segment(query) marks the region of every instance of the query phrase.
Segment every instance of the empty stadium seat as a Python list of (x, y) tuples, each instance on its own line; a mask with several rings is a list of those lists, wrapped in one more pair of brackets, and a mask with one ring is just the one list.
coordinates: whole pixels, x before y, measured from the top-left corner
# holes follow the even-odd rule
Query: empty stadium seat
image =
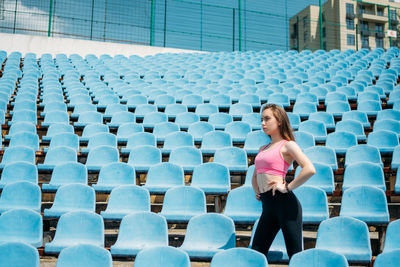
[(135, 122), (132, 122), (128, 123), (123, 123), (119, 125), (116, 136), (117, 136), (117, 141), (120, 142), (127, 142), (129, 137), (134, 134), (144, 132), (144, 128), (143, 125)]
[(97, 183), (92, 185), (96, 192), (111, 192), (112, 189), (121, 185), (136, 185), (136, 176), (135, 169), (131, 166), (126, 163), (122, 162), (114, 162), (116, 163), (111, 163), (102, 167), (100, 170), (98, 178)]
[(332, 251), (336, 253), (344, 255), (349, 263), (370, 263), (372, 255), (369, 231), (366, 223), (355, 218), (344, 216), (338, 216), (322, 221), (319, 227), (317, 234), (316, 249), (324, 249)]
[(292, 134), (294, 134), (296, 142), (302, 150), (306, 149), (307, 148), (315, 146), (315, 140), (314, 136), (310, 133), (301, 131), (296, 131)]
[(75, 162), (68, 162), (55, 166), (53, 170), (51, 178), (49, 183), (42, 183), (42, 191), (55, 191), (61, 186), (65, 184), (78, 183), (86, 185), (88, 184), (88, 175), (86, 166), (81, 163)]
[(52, 124), (48, 127), (47, 132), (45, 136), (42, 136), (42, 141), (50, 141), (53, 136), (62, 133), (74, 133), (74, 129), (72, 125), (61, 123), (56, 123)]
[(149, 192), (145, 188), (135, 185), (120, 185), (120, 186), (113, 188), (109, 197), (107, 207), (105, 211), (101, 211), (100, 214), (105, 220), (122, 220), (124, 216), (135, 213), (145, 211), (150, 212), (150, 196)]
[(107, 125), (100, 123), (94, 123), (85, 126), (82, 132), (82, 136), (80, 137), (80, 141), (84, 142), (88, 142), (89, 138), (94, 135), (100, 133), (109, 133), (109, 128)]
[(251, 249), (245, 248), (241, 248), (233, 248), (222, 251), (214, 255), (211, 262), (210, 267), (229, 267), (227, 266), (236, 267), (267, 267), (268, 263), (266, 258), (263, 254)]
[(41, 124), (42, 127), (48, 127), (52, 124), (56, 123), (60, 123), (69, 124), (69, 116), (67, 112), (65, 111), (50, 111), (46, 113), (44, 120)]
[(197, 148), (195, 147), (185, 146), (181, 146), (183, 147), (178, 147), (173, 149), (170, 153), (168, 162), (175, 164), (183, 168), (184, 171), (193, 171), (193, 169), (203, 163), (203, 159), (201, 151)]
[(154, 146), (148, 145), (141, 145), (143, 146), (138, 146), (134, 148), (130, 149), (128, 161), (127, 163), (133, 167), (136, 171), (141, 172), (146, 171), (152, 166), (162, 162), (162, 157), (160, 149)]
[(232, 147), (232, 140), (230, 134), (220, 131), (211, 131), (204, 134), (202, 140), (201, 146), (201, 150), (203, 154), (211, 154), (215, 153), (216, 150), (227, 147)]
[(37, 212), (41, 211), (41, 198), (42, 193), (40, 187), (36, 184), (26, 181), (21, 181), (17, 182), (11, 183), (4, 186), (0, 199), (0, 213), (4, 212), (11, 209), (20, 208), (31, 209)]
[(202, 121), (198, 121), (200, 122), (193, 123), (189, 125), (188, 130), (189, 131), (186, 131), (192, 135), (195, 142), (199, 142), (202, 141), (202, 138), (205, 133), (212, 131), (214, 131), (214, 126), (207, 122)]
[(309, 267), (326, 266), (349, 267), (346, 257), (341, 254), (325, 249), (321, 249), (311, 248), (295, 254), (291, 259), (289, 263), (289, 267)]
[(98, 133), (93, 135), (88, 138), (88, 144), (86, 148), (81, 148), (81, 153), (87, 153), (94, 149), (95, 148), (102, 146), (108, 146), (117, 148), (117, 138), (114, 134), (110, 133)]
[(338, 168), (337, 160), (335, 152), (332, 148), (321, 146), (313, 146), (315, 147), (310, 147), (304, 150), (304, 152), (309, 158), (313, 163), (323, 163), (328, 165), (333, 169), (331, 170), (336, 171)]
[(309, 114), (309, 115), (308, 119), (311, 120), (321, 121), (325, 123), (327, 129), (332, 130), (330, 129), (335, 129), (335, 123), (333, 115), (330, 113), (319, 111), (321, 112), (316, 112)]
[[(209, 123), (217, 130), (224, 130), (226, 125), (227, 124), (233, 122), (233, 118), (231, 114), (223, 113), (216, 113), (211, 115), (210, 115), (208, 119), (208, 123)], [(251, 114), (253, 113), (249, 113), (247, 114)]]
[(391, 251), (400, 249), (400, 241), (399, 243), (400, 237), (400, 230), (399, 232), (400, 226), (400, 220), (398, 219), (389, 223), (387, 228), (386, 231), (385, 238), (384, 242), (383, 253), (386, 253)]
[(384, 173), (382, 167), (378, 164), (371, 164), (371, 162), (362, 161), (354, 163), (347, 164), (345, 170), (343, 180), (342, 191), (352, 187), (362, 185), (368, 185), (376, 187), (381, 189), (384, 191), (386, 190)]
[(14, 241), (11, 241), (0, 244), (0, 267), (20, 266), (29, 267), (40, 267), (40, 260), (39, 253), (37, 249), (31, 245), (24, 242)]
[(8, 242), (21, 242), (29, 244), (37, 248), (41, 247), (43, 242), (43, 221), (41, 215), (37, 212), (29, 209), (19, 208), (17, 209), (12, 209), (2, 213), (0, 216), (0, 244)]
[(48, 148), (44, 148), (44, 152), (46, 152), (51, 149), (56, 148), (61, 146), (70, 148), (77, 152), (79, 151), (80, 145), (79, 140), (79, 136), (73, 133), (57, 133), (59, 134), (54, 134), (51, 139), (50, 144)]
[(171, 163), (165, 162), (160, 163), (151, 166), (148, 171), (144, 188), (148, 189), (151, 194), (164, 194), (169, 188), (184, 185), (185, 182), (184, 177), (184, 173), (182, 167)]
[(248, 186), (241, 186), (230, 191), (227, 198), (224, 214), (232, 219), (236, 223), (252, 223), (256, 221), (260, 217), (262, 209), (262, 204), (256, 198), (253, 188)]
[(327, 135), (325, 146), (334, 149), (337, 155), (342, 155), (346, 154), (346, 151), (350, 148), (357, 145), (357, 139), (356, 135), (350, 132), (342, 132), (338, 131), (340, 132), (334, 132)]
[(36, 125), (30, 122), (16, 122), (18, 123), (14, 123), (10, 128), (7, 135), (4, 138), (4, 140), (10, 140), (12, 137), (14, 135), (21, 132), (30, 132), (34, 134), (36, 134)]
[(102, 217), (94, 212), (82, 211), (74, 211), (63, 214), (59, 219), (55, 235), (53, 240), (49, 243), (45, 243), (45, 253), (52, 254), (58, 254), (64, 249), (79, 244), (89, 244), (100, 247), (104, 247), (104, 223)]
[(108, 126), (113, 128), (117, 128), (121, 125), (125, 123), (134, 123), (135, 121), (135, 117), (133, 113), (128, 111), (121, 111), (113, 114), (111, 120), (108, 124)]
[(251, 127), (248, 123), (240, 121), (234, 121), (225, 125), (225, 127), (224, 131), (230, 134), (233, 142), (241, 142), (243, 143), (245, 141), (247, 134), (251, 132)]
[(121, 222), (117, 240), (115, 244), (111, 246), (110, 251), (113, 256), (136, 256), (142, 249), (164, 246), (168, 246), (168, 227), (166, 219), (162, 216), (151, 212), (137, 212), (139, 213), (130, 214), (124, 217)]
[(72, 266), (81, 267), (88, 266), (109, 267), (113, 267), (111, 255), (109, 251), (101, 247), (90, 244), (78, 244), (66, 248), (61, 251), (58, 257), (57, 264), (58, 267), (65, 267)]
[(381, 154), (384, 154), (393, 153), (395, 147), (399, 145), (399, 140), (398, 136), (395, 132), (384, 130), (378, 130), (380, 131), (375, 131), (369, 134), (367, 140), (367, 144), (369, 145), (376, 146), (380, 150)]
[(344, 112), (342, 117), (342, 121), (349, 120), (355, 120), (360, 122), (363, 124), (364, 128), (370, 128), (371, 126), (370, 121), (369, 123), (367, 115), (365, 112), (356, 110), (352, 110), (350, 111)]
[(223, 250), (235, 247), (235, 228), (233, 220), (221, 214), (213, 213), (209, 213), (202, 215), (198, 215), (190, 219), (187, 228), (185, 237), (182, 245), (180, 248), (187, 252), (190, 258), (206, 259), (210, 259), (217, 253)]
[(304, 121), (299, 124), (299, 128), (298, 130), (303, 132), (307, 132), (313, 135), (316, 142), (317, 141), (325, 141), (327, 136), (327, 132), (325, 123), (320, 121), (308, 120), (306, 121)]
[(9, 145), (7, 149), (14, 147), (21, 146), (27, 147), (37, 151), (39, 150), (39, 137), (36, 133), (26, 132), (22, 132), (14, 134), (10, 140)]
[(169, 188), (165, 194), (162, 209), (160, 214), (166, 218), (169, 223), (178, 223), (187, 222), (194, 216), (206, 213), (206, 200), (204, 192), (202, 190), (195, 187), (185, 186), (178, 186), (180, 187)]
[(43, 216), (46, 218), (58, 218), (64, 214), (69, 212), (78, 211), (82, 211), (95, 212), (95, 208), (96, 202), (95, 192), (92, 188), (87, 185), (81, 184), (75, 183), (77, 184), (68, 184), (60, 186), (56, 192), (53, 204), (50, 209), (44, 209)]
[(377, 256), (374, 262), (374, 267), (394, 266), (400, 262), (400, 249), (396, 249), (391, 251), (382, 253)]
[(19, 161), (14, 162), (6, 164), (2, 172), (1, 177), (0, 184), (0, 188), (4, 188), (7, 185), (15, 182), (24, 181), (30, 182), (36, 184), (38, 184), (38, 173), (36, 165), (35, 165), (31, 163)]
[(119, 162), (119, 152), (117, 148), (115, 147), (105, 145), (103, 146), (99, 146), (94, 148), (89, 151), (86, 162), (86, 166), (89, 172), (90, 171), (98, 171), (104, 166), (110, 163), (117, 162)]
[(221, 148), (216, 150), (214, 156), (213, 162), (222, 164), (226, 166), (227, 166), (231, 173), (232, 172), (244, 172), (247, 170), (248, 164), (248, 160), (247, 156), (246, 151), (240, 148), (236, 147), (224, 147), (226, 148)]
[(178, 131), (177, 132), (173, 132), (165, 136), (164, 145), (163, 143), (162, 153), (167, 154), (171, 152), (173, 150), (179, 148), (186, 147), (190, 147), (194, 148), (194, 140), (191, 134), (186, 132)]
[(150, 248), (146, 248), (140, 251), (137, 255), (135, 259), (135, 267), (146, 267), (150, 266), (159, 267), (173, 267), (177, 266), (186, 267), (191, 267), (190, 260), (188, 254), (184, 251), (180, 249), (174, 247), (166, 246), (160, 246), (158, 247)]
[(325, 191), (319, 188), (311, 186), (307, 186), (303, 185), (304, 186), (299, 187), (294, 190), (294, 193), (301, 203), (303, 215), (303, 224), (318, 224), (322, 221), (329, 218), (328, 202), (327, 197)]

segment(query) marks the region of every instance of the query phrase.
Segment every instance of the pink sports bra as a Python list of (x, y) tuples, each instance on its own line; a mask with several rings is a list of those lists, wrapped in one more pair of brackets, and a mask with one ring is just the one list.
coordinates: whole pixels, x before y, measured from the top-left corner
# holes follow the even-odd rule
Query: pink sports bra
[(255, 159), (255, 167), (258, 174), (263, 173), (285, 177), (289, 168), (290, 164), (285, 161), (280, 152), (281, 147), (287, 143), (287, 140), (283, 140), (277, 145), (271, 149), (264, 150), (268, 145), (265, 146), (257, 155)]

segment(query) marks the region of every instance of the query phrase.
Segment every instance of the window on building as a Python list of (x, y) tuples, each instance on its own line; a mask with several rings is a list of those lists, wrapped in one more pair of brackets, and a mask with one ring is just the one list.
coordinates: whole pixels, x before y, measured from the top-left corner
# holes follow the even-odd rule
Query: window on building
[(360, 14), (364, 14), (366, 10), (366, 8), (365, 7), (361, 5), (359, 8), (360, 12)]
[(308, 16), (305, 16), (303, 19), (303, 23), (304, 27), (307, 27), (308, 25)]
[(369, 37), (367, 36), (362, 36), (361, 40), (362, 44), (362, 48), (369, 48)]
[(348, 30), (354, 30), (354, 20), (352, 19), (346, 19), (346, 25)]
[(326, 35), (326, 27), (323, 27), (322, 31), (322, 35), (325, 39)]
[(396, 10), (390, 10), (390, 19), (393, 20), (397, 20)]
[(362, 22), (361, 23), (361, 30), (363, 30), (368, 31), (369, 29), (368, 24), (369, 23), (364, 21)]
[(355, 46), (353, 45), (355, 45), (355, 35), (353, 34), (347, 34), (347, 45)]
[(383, 32), (383, 24), (378, 24), (377, 22), (376, 26), (376, 30), (375, 28), (376, 32)]
[(383, 8), (379, 8), (378, 6), (377, 11), (377, 15), (379, 16), (383, 16), (384, 14), (384, 9)]
[(383, 48), (383, 38), (376, 38), (376, 47), (379, 48)]
[(305, 30), (304, 33), (304, 42), (307, 42), (308, 40), (308, 31)]
[(354, 14), (354, 5), (350, 3), (346, 3), (346, 13), (350, 14)]

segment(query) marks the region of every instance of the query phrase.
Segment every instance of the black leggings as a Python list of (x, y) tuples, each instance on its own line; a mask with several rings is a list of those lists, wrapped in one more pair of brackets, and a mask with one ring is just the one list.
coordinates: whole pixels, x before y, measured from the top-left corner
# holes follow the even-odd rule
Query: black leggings
[(289, 258), (291, 258), (294, 254), (303, 250), (302, 225), (302, 210), (301, 205), (297, 198), (293, 192), (285, 193), (275, 192), (275, 196), (272, 196), (272, 190), (260, 194), (263, 209), (258, 224), (253, 240), (252, 248), (266, 255), (267, 254), (274, 239), (279, 230), (282, 229), (283, 234)]

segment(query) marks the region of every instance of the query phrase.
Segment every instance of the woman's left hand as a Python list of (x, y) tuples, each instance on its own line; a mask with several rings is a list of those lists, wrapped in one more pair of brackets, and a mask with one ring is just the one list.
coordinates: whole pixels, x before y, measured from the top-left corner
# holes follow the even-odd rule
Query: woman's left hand
[(268, 185), (272, 188), (272, 193), (273, 197), (275, 195), (275, 191), (277, 190), (282, 193), (287, 193), (287, 190), (285, 186), (285, 183), (283, 183), (275, 181), (270, 181)]

